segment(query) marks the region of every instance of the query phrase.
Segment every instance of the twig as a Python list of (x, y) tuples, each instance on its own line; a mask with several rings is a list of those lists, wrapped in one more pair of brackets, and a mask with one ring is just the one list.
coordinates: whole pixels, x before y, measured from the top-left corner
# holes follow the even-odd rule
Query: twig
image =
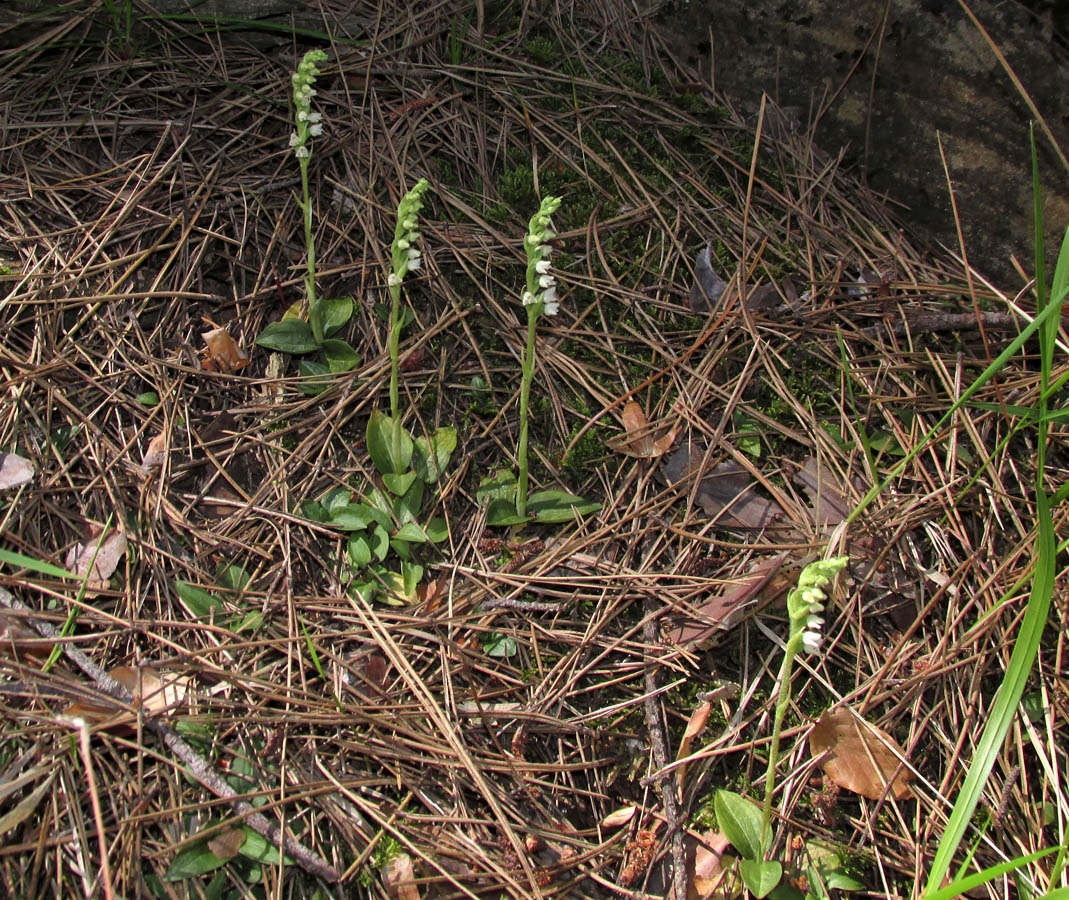
[[(672, 861), (672, 881), (675, 900), (682, 900), (688, 896), (684, 843), (678, 799), (676, 793), (676, 779), (670, 772), (659, 779), (659, 787), (671, 841)], [(664, 732), (661, 720), (661, 711), (657, 699), (657, 668), (654, 661), (648, 659), (645, 672), (645, 687), (646, 695), (644, 703), (646, 723), (650, 736), (655, 767), (659, 773), (664, 773), (668, 763)], [(652, 646), (658, 642), (655, 617), (656, 605), (652, 598), (647, 598), (644, 604), (643, 638), (647, 645)]]
[[(247, 802), (238, 798), (236, 791), (220, 776), (216, 770), (166, 724), (150, 715), (142, 708), (144, 725), (158, 736), (172, 752), (188, 766), (191, 774), (204, 786), (221, 798), (227, 800), (254, 830), (276, 846), (280, 845), (306, 871), (331, 883), (339, 881), (339, 874), (315, 853), (290, 836), (281, 834), (280, 829)], [(63, 643), (63, 654), (93, 680), (102, 692), (128, 707), (136, 703), (134, 696), (93, 662), (88, 656), (68, 644)], [(4, 589), (0, 587), (0, 603), (12, 610), (27, 614), (26, 622), (45, 638), (60, 640), (58, 630), (46, 622), (33, 618), (31, 611)]]

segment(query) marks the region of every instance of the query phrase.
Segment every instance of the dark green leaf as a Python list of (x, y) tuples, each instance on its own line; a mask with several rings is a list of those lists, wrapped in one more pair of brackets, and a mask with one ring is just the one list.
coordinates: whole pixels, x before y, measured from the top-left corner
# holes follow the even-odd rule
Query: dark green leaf
[(218, 857), (207, 848), (207, 841), (202, 841), (187, 847), (176, 856), (164, 876), (165, 881), (177, 881), (189, 878), (200, 876), (219, 868), (228, 862)]
[(408, 491), (412, 484), (418, 476), (416, 472), (411, 471), (400, 475), (396, 474), (383, 474), (383, 482), (387, 489), (397, 496), (402, 496)]
[(528, 499), (527, 508), (529, 513), (533, 514), (536, 521), (544, 523), (557, 523), (571, 521), (578, 515), (584, 515), (595, 512), (601, 508), (601, 504), (590, 501), (569, 493), (557, 490), (548, 490), (531, 494)]
[(157, 392), (153, 391), (149, 391), (138, 395), (135, 399), (135, 402), (148, 407), (154, 406), (159, 403), (159, 397)]
[(348, 545), (348, 555), (351, 562), (358, 569), (362, 568), (370, 564), (372, 555), (367, 534), (355, 534), (350, 537)]
[(412, 439), (402, 427), (401, 435), (400, 458), (395, 461), (392, 446), (394, 424), (391, 417), (377, 410), (372, 413), (367, 425), (366, 436), (368, 451), (377, 470), (383, 474), (395, 474), (407, 471), (411, 461), (413, 449)]
[(242, 566), (235, 564), (222, 566), (217, 577), (217, 583), (224, 589), (236, 594), (241, 594), (247, 587), (251, 577)]
[(344, 531), (360, 531), (366, 529), (372, 520), (366, 513), (366, 507), (362, 504), (348, 504), (335, 510), (331, 514), (329, 524)]
[(515, 474), (507, 470), (499, 470), (492, 475), (483, 479), (476, 493), (477, 502), (482, 506), (493, 500), (507, 500), (514, 503), (517, 489), (517, 482)]
[(408, 562), (402, 562), (401, 568), (401, 572), (403, 580), (403, 588), (405, 596), (410, 600), (414, 597), (416, 589), (423, 576), (424, 568), (420, 565)]
[(414, 521), (410, 521), (403, 525), (393, 537), (394, 541), (402, 541), (410, 543), (424, 543), (428, 541), (428, 536), (420, 526)]
[(324, 337), (328, 338), (332, 336), (349, 321), (353, 314), (354, 308), (354, 302), (351, 296), (318, 300), (316, 304), (322, 318)]
[(760, 808), (749, 799), (730, 791), (721, 789), (716, 791), (714, 799), (714, 808), (720, 830), (742, 857), (758, 861), (763, 855), (763, 849), (761, 845), (762, 817)]
[(769, 894), (782, 880), (782, 866), (779, 862), (745, 858), (740, 860), (739, 866), (740, 874), (747, 887), (757, 900), (761, 900)]
[(256, 341), (259, 346), (285, 353), (300, 354), (311, 352), (317, 349), (319, 345), (314, 338), (311, 327), (308, 323), (298, 319), (290, 318), (268, 324)]
[[(239, 852), (242, 856), (264, 864), (277, 865), (281, 859), (278, 848), (270, 844), (261, 835), (245, 825), (246, 840)], [(293, 865), (293, 861), (287, 855), (286, 860), (287, 865)]]
[(313, 360), (301, 360), (297, 369), (302, 379), (297, 384), (298, 389), (303, 393), (310, 396), (318, 395), (328, 389), (332, 383), (328, 367), (323, 363)]
[(340, 373), (349, 371), (357, 367), (360, 362), (360, 357), (348, 343), (335, 339), (326, 339), (323, 344), (323, 350), (328, 369), (332, 373)]
[(426, 534), (429, 540), (434, 543), (438, 543), (447, 539), (449, 535), (448, 525), (442, 517), (434, 517), (429, 521), (425, 527)]
[(370, 533), (369, 543), (372, 553), (380, 562), (384, 560), (389, 550), (389, 535), (386, 529), (380, 524), (376, 524)]
[(410, 560), (410, 550), (409, 543), (404, 540), (399, 540), (395, 538), (391, 538), (389, 543), (390, 547), (393, 551), (401, 560), (406, 561)]
[(529, 522), (527, 516), (518, 516), (514, 501), (502, 499), (495, 499), (490, 504), (487, 511), (487, 525), (495, 527), (508, 526)]
[(489, 656), (499, 658), (510, 658), (518, 652), (517, 644), (513, 638), (497, 633), (492, 633), (483, 644), (484, 652)]
[(412, 461), (413, 470), (427, 483), (432, 483), (438, 480), (447, 467), (458, 441), (456, 428), (445, 426), (437, 429), (429, 438), (421, 436), (415, 440)]
[(209, 618), (215, 610), (223, 610), (224, 604), (220, 599), (207, 591), (181, 580), (176, 580), (175, 584), (177, 592), (192, 614), (199, 618)]
[(318, 501), (304, 501), (300, 507), (301, 514), (307, 518), (318, 523), (325, 524), (330, 521), (330, 515), (327, 509)]
[(320, 500), (324, 508), (330, 513), (349, 504), (351, 497), (351, 492), (347, 487), (338, 486), (328, 491)]
[[(375, 506), (365, 503), (360, 503), (359, 506), (363, 514), (371, 521), (377, 523), (387, 530), (391, 530), (394, 524), (392, 514), (392, 512), (385, 512)], [(389, 509), (388, 500), (386, 504)]]
[(394, 504), (394, 514), (397, 520), (401, 525), (417, 518), (422, 507), (425, 485), (423, 481), (416, 478), (412, 483), (404, 495), (398, 498)]

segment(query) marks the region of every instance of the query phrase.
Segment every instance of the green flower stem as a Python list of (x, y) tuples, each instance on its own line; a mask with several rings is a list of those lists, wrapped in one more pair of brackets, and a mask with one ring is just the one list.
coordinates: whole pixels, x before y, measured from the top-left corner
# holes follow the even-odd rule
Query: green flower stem
[(794, 660), (802, 645), (802, 636), (805, 620), (804, 616), (797, 625), (792, 618), (791, 627), (791, 635), (786, 645), (779, 675), (779, 686), (769, 753), (764, 799), (762, 813), (761, 848), (769, 847), (771, 833), (771, 812), (775, 781), (775, 772), (778, 759), (779, 745), (783, 722), (788, 708), (791, 694), (790, 679)]
[(527, 306), (528, 317), (527, 340), (522, 360), (522, 376), (520, 398), (520, 432), (518, 448), (518, 480), (516, 500), (517, 516), (526, 516), (528, 485), (528, 463), (527, 459), (528, 439), (528, 409), (530, 389), (534, 373), (535, 338), (536, 326), (540, 313), (537, 306)]
[(310, 161), (308, 157), (298, 159), (300, 168), (303, 200), (301, 205), (303, 214), (306, 244), (307, 269), (305, 277), (305, 295), (301, 310), (301, 318), (311, 323), (315, 339), (322, 343), (321, 322), (317, 328), (318, 319), (310, 315), (310, 311), (314, 306), (316, 301), (315, 290), (315, 250), (312, 217), (312, 205), (309, 192), (308, 170)]
[(392, 454), (397, 474), (403, 474), (400, 464), (402, 437), (402, 426), (399, 408), (399, 346), (401, 327), (400, 309), (401, 283), (390, 284), (391, 305), (390, 328), (388, 338), (388, 348), (391, 362), (390, 395), (392, 430)]

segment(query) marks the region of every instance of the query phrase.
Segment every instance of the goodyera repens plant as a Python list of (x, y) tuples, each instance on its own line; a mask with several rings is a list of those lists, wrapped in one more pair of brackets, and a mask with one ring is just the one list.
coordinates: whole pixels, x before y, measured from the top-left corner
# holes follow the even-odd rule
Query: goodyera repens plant
[[(302, 190), (301, 208), (303, 213), (306, 247), (307, 270), (305, 278), (306, 289), (302, 307), (302, 319), (307, 318), (310, 307), (315, 304), (315, 252), (312, 222), (312, 206), (309, 193), (308, 171), (311, 152), (308, 138), (319, 136), (322, 132), (321, 113), (311, 111), (311, 100), (317, 93), (313, 86), (319, 73), (316, 63), (325, 61), (328, 57), (324, 51), (316, 49), (307, 52), (292, 75), (296, 130), (290, 135), (290, 143), (299, 162)], [(318, 339), (322, 341), (324, 335), (318, 334)]]
[(527, 232), (523, 240), (527, 261), (525, 286), (521, 299), (527, 315), (526, 341), (521, 358), (521, 379), (519, 416), (520, 430), (517, 451), (518, 477), (509, 471), (500, 471), (483, 481), (478, 492), (481, 499), (491, 499), (487, 514), (487, 524), (498, 526), (523, 524), (531, 518), (538, 522), (549, 523), (574, 520), (576, 514), (582, 515), (598, 510), (600, 505), (562, 491), (548, 490), (528, 496), (528, 465), (529, 397), (535, 369), (535, 340), (537, 323), (543, 315), (556, 316), (559, 310), (556, 278), (551, 272), (551, 240), (556, 236), (550, 219), (561, 205), (562, 198), (547, 196), (542, 202), (538, 211), (530, 220)]
[(520, 431), (518, 447), (518, 482), (516, 498), (516, 514), (523, 518), (526, 514), (528, 487), (528, 410), (530, 389), (534, 373), (535, 336), (537, 322), (542, 315), (556, 315), (559, 308), (555, 278), (550, 273), (551, 240), (555, 235), (551, 226), (551, 218), (560, 206), (563, 198), (548, 196), (542, 201), (539, 211), (530, 219), (528, 231), (523, 240), (527, 258), (526, 285), (522, 300), (527, 313), (527, 338), (522, 360), (522, 375), (520, 401)]
[(406, 274), (419, 268), (422, 261), (421, 253), (416, 245), (419, 239), (418, 216), (423, 204), (423, 196), (429, 186), (427, 179), (421, 179), (402, 199), (398, 207), (395, 233), (391, 249), (391, 270), (388, 277), (388, 284), (391, 300), (388, 346), (391, 366), (390, 381), (390, 398), (392, 425), (391, 443), (392, 455), (397, 475), (404, 471), (401, 459), (402, 427), (399, 405), (399, 341), (404, 322), (400, 313), (401, 285)]
[(769, 836), (771, 809), (779, 742), (782, 725), (791, 695), (791, 675), (794, 659), (803, 647), (810, 655), (819, 652), (823, 639), (822, 633), (824, 602), (827, 598), (824, 589), (849, 561), (848, 555), (815, 561), (806, 566), (800, 574), (797, 586), (790, 591), (787, 598), (787, 609), (789, 617), (789, 633), (779, 676), (779, 688), (770, 747), (762, 819), (762, 831), (763, 845)]
[(359, 357), (349, 344), (333, 337), (352, 317), (354, 305), (351, 297), (320, 299), (316, 293), (316, 261), (313, 222), (313, 206), (309, 188), (309, 166), (312, 150), (311, 139), (323, 134), (322, 113), (312, 111), (311, 103), (317, 92), (313, 86), (319, 73), (317, 64), (328, 59), (324, 51), (316, 49), (307, 51), (292, 76), (295, 130), (290, 134), (289, 143), (299, 164), (301, 180), (301, 195), (296, 201), (301, 210), (304, 230), (306, 261), (303, 296), (300, 303), (286, 312), (281, 321), (269, 324), (257, 339), (257, 344), (283, 353), (300, 354), (322, 351), (322, 362), (302, 360), (299, 368), (302, 375), (313, 376), (301, 382), (301, 389), (314, 395), (329, 387), (331, 374), (349, 371), (359, 364)]

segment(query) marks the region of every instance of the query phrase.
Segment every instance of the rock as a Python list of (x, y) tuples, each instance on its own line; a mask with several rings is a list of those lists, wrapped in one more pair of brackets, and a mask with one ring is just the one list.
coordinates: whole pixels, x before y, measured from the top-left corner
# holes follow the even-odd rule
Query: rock
[[(1003, 286), (1019, 286), (1009, 256), (1015, 254), (1027, 273), (1032, 269), (1032, 198), (1028, 124), (1032, 116), (988, 44), (956, 0), (861, 0), (846, 4), (836, 0), (707, 0), (672, 4), (661, 25), (678, 57), (708, 73), (712, 64), (716, 89), (739, 101), (743, 115), (755, 112), (765, 91), (781, 106), (798, 108), (803, 129), (816, 120), (816, 142), (827, 151), (849, 144), (848, 160), (854, 161), (872, 189), (910, 207), (902, 217), (956, 251), (959, 247), (937, 136), (941, 136), (964, 230), (969, 258), (974, 267)], [(1069, 93), (1069, 55), (1051, 33), (1050, 18), (1037, 17), (1017, 3), (970, 0), (970, 6), (1011, 64), (1060, 144), (1069, 149), (1069, 116), (1064, 102)], [(1048, 238), (1048, 258), (1054, 259), (1069, 216), (1069, 172), (1037, 126)]]

